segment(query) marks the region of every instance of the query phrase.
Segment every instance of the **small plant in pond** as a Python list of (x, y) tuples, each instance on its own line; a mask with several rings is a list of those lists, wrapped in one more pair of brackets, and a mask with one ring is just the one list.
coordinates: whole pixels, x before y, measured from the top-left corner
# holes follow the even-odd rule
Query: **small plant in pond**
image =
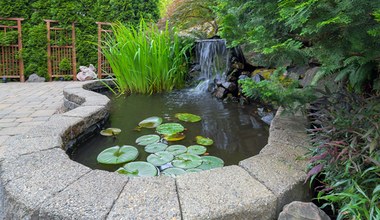
[(155, 128), (162, 124), (163, 119), (161, 117), (153, 116), (154, 117), (150, 117), (145, 119), (139, 123), (139, 127), (146, 128)]
[(197, 122), (201, 121), (201, 117), (200, 116), (188, 113), (178, 113), (174, 116), (177, 118), (182, 121), (187, 122)]
[(156, 176), (158, 173), (158, 171), (156, 167), (150, 163), (141, 161), (137, 161), (135, 162), (131, 162), (118, 169), (116, 172), (129, 176), (134, 177), (149, 177)]
[(200, 145), (209, 146), (213, 144), (214, 143), (212, 139), (201, 136), (196, 136), (196, 143)]
[(103, 151), (98, 155), (97, 160), (99, 163), (106, 164), (120, 164), (135, 160), (138, 156), (139, 155), (138, 151), (135, 147), (131, 146), (121, 146), (123, 147), (117, 146), (113, 146), (115, 147), (108, 148)]
[(186, 54), (190, 48), (192, 44), (184, 43), (175, 33), (170, 31), (167, 25), (164, 30), (160, 30), (153, 24), (148, 24), (142, 19), (137, 29), (131, 25), (125, 26), (119, 23), (112, 26), (114, 35), (114, 38), (109, 38), (105, 43), (107, 49), (103, 50), (105, 56), (109, 62), (116, 78), (117, 85), (120, 92), (150, 94), (165, 91), (170, 91), (174, 88), (183, 86), (185, 75), (187, 71), (187, 58)]
[(115, 136), (121, 133), (121, 129), (117, 128), (106, 128), (108, 129), (101, 130), (100, 133), (101, 135), (106, 136)]
[(177, 123), (166, 123), (161, 125), (156, 128), (156, 132), (162, 135), (172, 135), (183, 132), (185, 129), (181, 124)]

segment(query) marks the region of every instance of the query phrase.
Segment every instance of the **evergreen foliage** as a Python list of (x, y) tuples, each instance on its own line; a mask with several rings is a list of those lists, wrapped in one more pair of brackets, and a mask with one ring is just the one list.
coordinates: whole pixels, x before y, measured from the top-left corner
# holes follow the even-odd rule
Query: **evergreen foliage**
[(154, 20), (158, 19), (158, 0), (147, 0), (143, 1), (137, 0), (98, 0), (94, 1), (90, 0), (37, 0), (33, 1), (21, 0), (2, 0), (0, 3), (0, 17), (10, 18), (11, 17), (21, 17), (26, 19), (22, 22), (23, 40), (23, 55), (25, 66), (25, 72), (26, 76), (35, 73), (41, 76), (46, 76), (47, 72), (47, 56), (46, 47), (47, 43), (46, 34), (46, 25), (44, 19), (56, 20), (60, 21), (60, 27), (70, 27), (72, 22), (76, 21), (76, 45), (78, 66), (80, 65), (97, 64), (97, 53), (96, 46), (92, 43), (97, 42), (97, 28), (96, 21), (111, 22), (127, 22), (136, 25), (141, 17)]
[(347, 80), (352, 88), (357, 91), (361, 91), (364, 85), (370, 83), (371, 88), (379, 88), (379, 81), (374, 80), (379, 77), (380, 47), (380, 1), (362, 0), (357, 1), (345, 0), (338, 1), (332, 0), (283, 0), (279, 1), (275, 0), (218, 0), (217, 12), (220, 24), (221, 35), (228, 40), (231, 46), (239, 44), (247, 44), (255, 51), (263, 54), (261, 64), (269, 66), (287, 66), (293, 64), (307, 63), (311, 58), (323, 67), (316, 77), (315, 81), (327, 74), (338, 73), (336, 80)]

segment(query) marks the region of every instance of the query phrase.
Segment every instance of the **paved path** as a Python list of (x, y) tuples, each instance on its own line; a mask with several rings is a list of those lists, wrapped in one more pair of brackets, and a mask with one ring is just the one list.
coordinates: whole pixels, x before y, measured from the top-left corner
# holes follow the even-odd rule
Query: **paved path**
[(63, 103), (63, 88), (70, 84), (79, 83), (81, 82), (56, 82), (34, 83), (20, 83), (0, 83), (0, 145), (9, 137), (11, 136), (25, 133), (35, 126), (43, 123), (46, 121), (62, 107)]

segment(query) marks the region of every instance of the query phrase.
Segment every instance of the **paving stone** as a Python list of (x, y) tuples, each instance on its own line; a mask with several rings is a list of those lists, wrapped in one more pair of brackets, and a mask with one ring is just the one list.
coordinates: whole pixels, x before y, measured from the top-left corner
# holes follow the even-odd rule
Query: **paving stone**
[(0, 122), (0, 128), (4, 128), (15, 127), (20, 124), (17, 122)]
[(2, 172), (0, 176), (3, 187), (3, 195), (5, 219), (33, 219), (37, 218), (39, 206), (45, 201), (51, 198), (72, 184), (91, 170), (69, 159), (62, 149), (53, 149), (23, 156), (16, 159), (8, 158), (0, 163)]
[(161, 177), (147, 178), (131, 178), (125, 187), (108, 216), (108, 220), (115, 219), (119, 220), (126, 219), (161, 219), (180, 220), (181, 218), (179, 203), (176, 191), (175, 180), (169, 177), (159, 176)]
[(283, 206), (293, 201), (307, 201), (310, 199), (309, 188), (308, 184), (304, 182), (306, 178), (306, 173), (296, 169), (293, 166), (293, 164), (289, 164), (284, 161), (282, 161), (277, 158), (270, 155), (257, 155), (250, 158), (243, 160), (238, 164), (242, 167), (274, 193), (278, 199), (277, 200), (277, 210), (276, 214), (278, 214), (282, 211)]
[(16, 119), (17, 118), (3, 118), (5, 119), (0, 119), (0, 125), (2, 123), (6, 123), (17, 122)]
[(40, 110), (36, 111), (29, 116), (31, 117), (44, 117), (53, 115), (56, 111), (56, 109), (54, 110)]
[(19, 118), (14, 121), (20, 123), (25, 122), (29, 122), (33, 120), (33, 118), (31, 117), (27, 118)]
[(96, 170), (87, 174), (61, 192), (42, 204), (39, 215), (39, 219), (81, 219), (85, 220), (96, 219), (105, 219), (128, 180), (128, 177), (114, 173)]
[(4, 128), (1, 130), (1, 134), (4, 135), (14, 136), (15, 135), (23, 134), (31, 130), (32, 127), (26, 127), (19, 126), (15, 127), (10, 127)]
[(80, 133), (84, 131), (84, 123), (82, 119), (82, 118), (73, 117), (69, 117), (61, 115), (54, 115), (47, 121), (42, 125), (36, 127), (28, 133), (29, 138), (30, 137), (44, 137), (48, 136), (59, 137), (64, 137), (68, 139), (72, 139), (76, 137), (75, 135), (79, 135)]
[(10, 157), (16, 158), (22, 155), (37, 152), (54, 148), (61, 148), (62, 142), (59, 137), (53, 137), (49, 136), (43, 137), (29, 137), (24, 134), (23, 135), (19, 135), (9, 138), (5, 141), (0, 149), (0, 160)]
[(276, 197), (265, 186), (255, 179), (246, 171), (240, 167), (236, 166), (230, 166), (201, 172), (182, 175), (177, 177), (177, 185), (183, 219), (258, 219), (262, 220), (275, 218), (276, 204)]
[(102, 120), (109, 114), (108, 112), (108, 108), (101, 106), (80, 106), (76, 108), (63, 114), (63, 116), (69, 117), (73, 117), (82, 118), (84, 121), (86, 127), (89, 127), (97, 123)]
[(0, 146), (11, 136), (2, 135), (0, 137)]

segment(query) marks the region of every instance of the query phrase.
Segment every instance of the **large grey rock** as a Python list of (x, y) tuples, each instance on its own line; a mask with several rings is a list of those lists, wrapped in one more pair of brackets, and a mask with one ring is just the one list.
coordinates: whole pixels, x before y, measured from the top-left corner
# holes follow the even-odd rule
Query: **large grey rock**
[(134, 178), (129, 181), (120, 195), (113, 208), (109, 214), (107, 219), (113, 219), (117, 220), (128, 219), (166, 219), (177, 220), (181, 219), (180, 207), (176, 190), (175, 180), (171, 178), (160, 176), (162, 177), (146, 178), (143, 177), (139, 178)]
[(128, 179), (126, 176), (104, 171), (95, 170), (90, 172), (56, 195), (42, 204), (39, 215), (39, 219), (81, 219), (85, 220), (90, 219), (105, 219), (125, 185)]
[(304, 77), (302, 81), (301, 80), (301, 85), (305, 87), (306, 86), (312, 85), (310, 84), (312, 83), (314, 76), (315, 78), (316, 73), (320, 70), (320, 67), (313, 67), (313, 68), (306, 70), (305, 74), (304, 72)]
[(43, 77), (41, 77), (34, 73), (35, 74), (31, 74), (26, 82), (45, 82), (45, 78)]
[(91, 170), (69, 159), (63, 150), (59, 149), (53, 149), (22, 156), (16, 159), (12, 158), (8, 158), (1, 162), (1, 168), (0, 181), (3, 189), (4, 215), (6, 219), (31, 219), (37, 217), (40, 205), (45, 201), (53, 197)]
[(277, 158), (270, 155), (257, 155), (247, 159), (240, 162), (239, 165), (249, 172), (253, 176), (267, 187), (274, 193), (277, 198), (277, 214), (281, 212), (283, 206), (295, 200), (306, 201), (310, 198), (309, 193), (309, 189), (308, 184), (305, 184), (304, 182), (306, 178), (306, 173), (299, 170), (295, 169), (292, 165), (280, 160)]
[(330, 220), (329, 216), (320, 209), (314, 204), (310, 203), (295, 201), (285, 206), (283, 210), (280, 214), (278, 220)]
[(276, 202), (276, 198), (267, 188), (241, 168), (237, 166), (229, 166), (221, 168), (202, 172), (183, 175), (177, 177), (177, 185), (183, 219), (248, 219), (258, 219), (262, 220), (275, 218)]

